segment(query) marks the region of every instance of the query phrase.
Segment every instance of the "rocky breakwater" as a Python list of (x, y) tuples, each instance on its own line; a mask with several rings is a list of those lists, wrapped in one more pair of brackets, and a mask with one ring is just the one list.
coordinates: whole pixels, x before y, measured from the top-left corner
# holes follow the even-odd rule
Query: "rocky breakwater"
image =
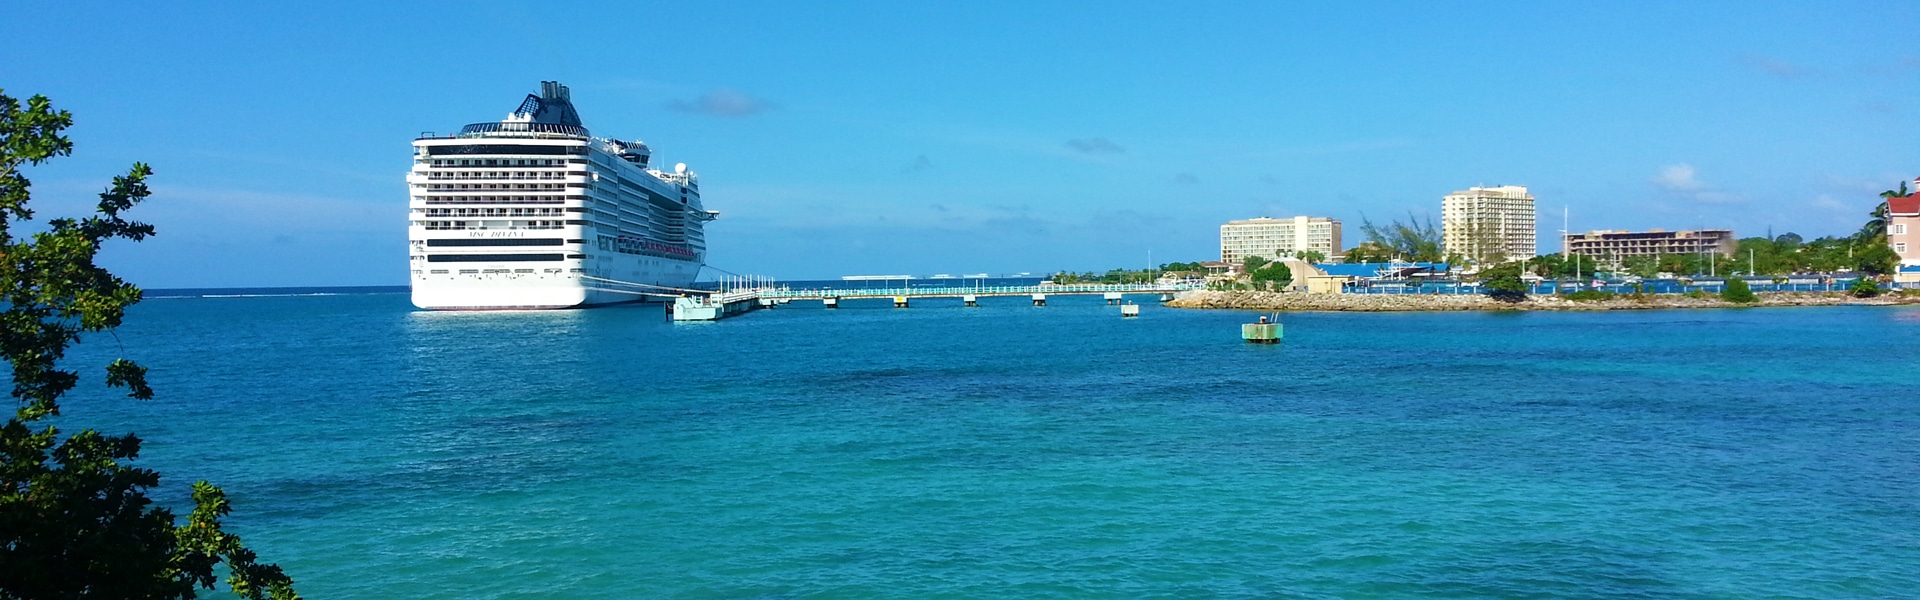
[(1360, 312), (1492, 310), (1626, 310), (1800, 306), (1876, 305), (1920, 304), (1920, 294), (1888, 294), (1871, 298), (1858, 298), (1840, 292), (1781, 292), (1759, 293), (1757, 302), (1749, 304), (1732, 303), (1715, 297), (1695, 297), (1675, 294), (1617, 295), (1607, 299), (1578, 301), (1550, 295), (1531, 295), (1519, 302), (1508, 302), (1477, 294), (1447, 295), (1411, 295), (1319, 294), (1242, 291), (1189, 291), (1178, 294), (1167, 306), (1180, 308), (1235, 309), (1270, 311), (1337, 311)]

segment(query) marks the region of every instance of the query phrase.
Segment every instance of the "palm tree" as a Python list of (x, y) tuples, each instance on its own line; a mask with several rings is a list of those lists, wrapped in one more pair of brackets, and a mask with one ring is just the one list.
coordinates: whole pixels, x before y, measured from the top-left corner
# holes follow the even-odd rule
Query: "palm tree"
[(1872, 218), (1864, 224), (1858, 235), (1859, 239), (1867, 239), (1880, 237), (1885, 233), (1887, 226), (1887, 219), (1889, 212), (1889, 206), (1886, 202), (1882, 202), (1868, 215)]
[(1897, 190), (1890, 190), (1882, 192), (1880, 195), (1883, 199), (1888, 199), (1900, 197), (1904, 197), (1910, 195), (1907, 189), (1905, 181), (1901, 181)]
[(1896, 190), (1883, 191), (1880, 195), (1884, 200), (1869, 214), (1872, 219), (1865, 223), (1859, 233), (1860, 239), (1868, 239), (1883, 236), (1886, 232), (1889, 213), (1889, 205), (1885, 200), (1903, 197), (1910, 195), (1904, 180)]

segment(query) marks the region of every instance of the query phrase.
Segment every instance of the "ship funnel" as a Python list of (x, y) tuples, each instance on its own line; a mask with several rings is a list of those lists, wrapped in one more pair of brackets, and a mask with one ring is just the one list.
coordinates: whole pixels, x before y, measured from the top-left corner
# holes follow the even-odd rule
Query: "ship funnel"
[(564, 85), (556, 81), (542, 81), (540, 96), (528, 95), (514, 112), (515, 115), (529, 115), (533, 123), (552, 124), (579, 127), (584, 126), (570, 101), (569, 89)]

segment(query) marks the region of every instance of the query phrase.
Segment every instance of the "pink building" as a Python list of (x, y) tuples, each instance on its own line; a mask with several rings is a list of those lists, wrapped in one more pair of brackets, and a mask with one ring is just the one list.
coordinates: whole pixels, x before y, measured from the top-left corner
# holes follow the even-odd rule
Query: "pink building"
[(1900, 265), (1896, 275), (1896, 281), (1920, 281), (1920, 178), (1916, 178), (1914, 185), (1916, 192), (1907, 196), (1888, 199), (1887, 239), (1889, 244), (1900, 259)]

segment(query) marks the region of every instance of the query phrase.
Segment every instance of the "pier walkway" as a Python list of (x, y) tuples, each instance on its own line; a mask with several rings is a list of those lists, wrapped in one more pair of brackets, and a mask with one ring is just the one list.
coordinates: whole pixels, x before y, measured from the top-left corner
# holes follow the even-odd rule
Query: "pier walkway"
[(915, 298), (1059, 295), (1120, 294), (1168, 294), (1181, 291), (1204, 289), (1201, 284), (1054, 284), (1046, 285), (1007, 286), (971, 285), (932, 287), (880, 288), (823, 288), (807, 289), (777, 288), (762, 290), (760, 298), (779, 300), (809, 300), (905, 297), (910, 300)]
[(677, 298), (671, 307), (673, 319), (677, 321), (703, 321), (716, 320), (758, 308), (776, 306), (797, 300), (821, 302), (825, 308), (837, 308), (841, 300), (860, 299), (891, 299), (895, 308), (908, 308), (916, 298), (960, 298), (968, 306), (977, 306), (977, 299), (983, 297), (1026, 296), (1030, 298), (1034, 306), (1045, 306), (1048, 296), (1102, 294), (1109, 304), (1120, 305), (1124, 295), (1158, 294), (1160, 302), (1170, 300), (1175, 292), (1204, 289), (1200, 283), (1153, 284), (966, 285), (954, 286), (884, 288), (794, 288), (778, 286), (723, 290), (700, 296)]

